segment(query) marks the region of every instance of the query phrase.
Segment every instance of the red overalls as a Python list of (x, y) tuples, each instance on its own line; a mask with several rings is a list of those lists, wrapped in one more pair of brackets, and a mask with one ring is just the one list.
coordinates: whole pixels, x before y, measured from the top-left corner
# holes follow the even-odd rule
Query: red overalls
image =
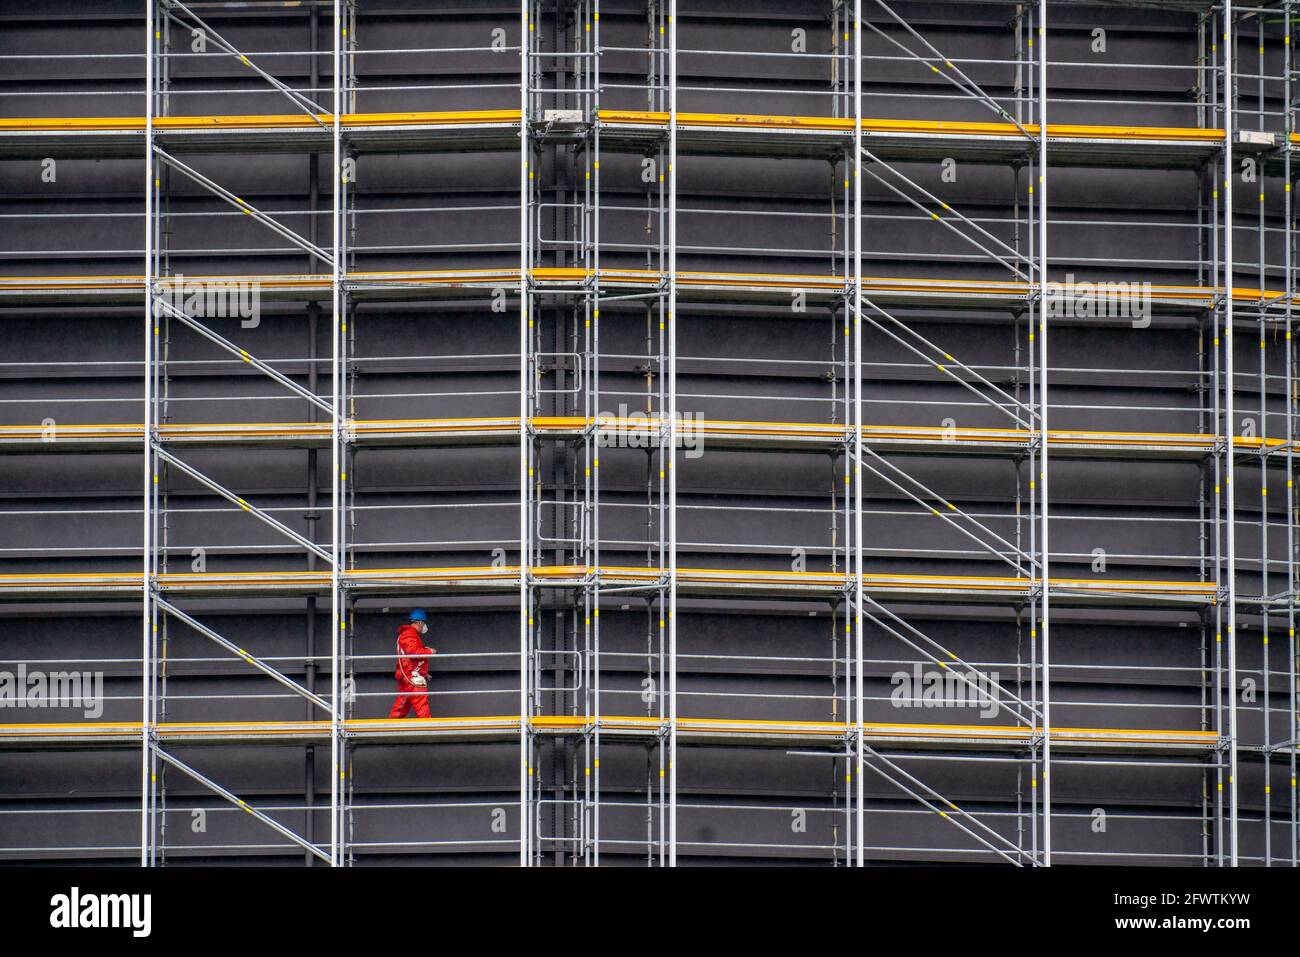
[(428, 659), (407, 657), (415, 655), (427, 655), (433, 652), (424, 645), (419, 632), (414, 625), (408, 623), (399, 628), (397, 643), (398, 654), (395, 672), (399, 693), (390, 713), (389, 718), (403, 718), (412, 707), (417, 718), (430, 718), (427, 688), (414, 685), (409, 678), (418, 674), (428, 679)]

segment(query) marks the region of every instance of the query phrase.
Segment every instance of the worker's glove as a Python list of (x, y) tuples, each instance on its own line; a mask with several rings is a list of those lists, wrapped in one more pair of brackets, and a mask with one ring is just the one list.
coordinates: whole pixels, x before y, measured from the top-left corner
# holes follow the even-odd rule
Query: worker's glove
[(411, 684), (412, 684), (418, 687), (426, 687), (427, 682), (424, 676), (416, 673), (411, 679)]

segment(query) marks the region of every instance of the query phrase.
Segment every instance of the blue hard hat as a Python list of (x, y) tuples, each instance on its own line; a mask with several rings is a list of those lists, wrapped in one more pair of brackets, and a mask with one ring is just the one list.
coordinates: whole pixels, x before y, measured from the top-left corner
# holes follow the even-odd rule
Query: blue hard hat
[(428, 618), (427, 614), (423, 609), (417, 608), (416, 609), (412, 609), (409, 615), (409, 620), (423, 622), (427, 622)]

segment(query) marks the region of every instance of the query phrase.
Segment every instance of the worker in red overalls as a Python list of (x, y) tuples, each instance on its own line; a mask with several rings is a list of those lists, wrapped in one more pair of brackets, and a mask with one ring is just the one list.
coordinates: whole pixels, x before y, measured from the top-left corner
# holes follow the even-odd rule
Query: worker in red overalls
[(434, 655), (436, 650), (424, 645), (420, 637), (428, 632), (428, 617), (424, 609), (413, 609), (410, 613), (408, 622), (399, 627), (397, 639), (397, 658), (395, 674), (399, 692), (389, 716), (391, 718), (403, 718), (413, 707), (416, 718), (430, 718), (427, 692), (428, 658), (419, 656)]

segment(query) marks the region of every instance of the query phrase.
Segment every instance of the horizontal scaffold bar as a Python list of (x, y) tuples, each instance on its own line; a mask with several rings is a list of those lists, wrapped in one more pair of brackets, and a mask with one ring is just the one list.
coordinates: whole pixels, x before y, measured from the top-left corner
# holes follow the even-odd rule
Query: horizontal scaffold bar
[[(1225, 132), (1217, 128), (1091, 124), (1047, 124), (1049, 161), (1063, 164), (1147, 167), (1194, 166), (1222, 148)], [(506, 150), (516, 148), (521, 114), (516, 108), (461, 111), (354, 113), (340, 115), (340, 125), (351, 146), (364, 151), (467, 149)], [(853, 117), (766, 114), (677, 112), (678, 147), (686, 152), (779, 155), (790, 153), (825, 154), (826, 145), (846, 147), (856, 135)], [(863, 142), (882, 158), (933, 158), (936, 149), (956, 158), (1000, 163), (1035, 149), (1040, 132), (1036, 124), (950, 120), (862, 117)], [(154, 140), (173, 150), (324, 150), (331, 142), (332, 114), (287, 114), (162, 116), (153, 120)], [(141, 150), (146, 127), (144, 116), (60, 117), (0, 118), (0, 155), (70, 154), (93, 150), (126, 157)], [(530, 121), (531, 138), (573, 137), (599, 125), (604, 149), (640, 149), (666, 136), (670, 118), (667, 112), (599, 110), (593, 119), (555, 126), (544, 117)], [(1300, 143), (1294, 134), (1289, 141), (1279, 133), (1276, 145)]]
[[(768, 130), (828, 130), (849, 133), (855, 129), (855, 118), (822, 116), (679, 112), (676, 119), (680, 127), (750, 127)], [(183, 130), (316, 128), (333, 123), (333, 115), (278, 114), (155, 116), (152, 123), (156, 131)], [(462, 111), (355, 113), (341, 114), (341, 124), (346, 127), (420, 126), (460, 126), (490, 123), (518, 123), (521, 113), (516, 109)], [(1116, 125), (1048, 124), (1048, 138), (1222, 142), (1223, 129), (1187, 127), (1152, 127), (1130, 124)], [(869, 132), (956, 134), (1024, 138), (1024, 132), (1037, 137), (1039, 125), (945, 120), (862, 118), (862, 128)], [(147, 118), (140, 116), (111, 117), (0, 117), (0, 132), (80, 132), (113, 131), (144, 132)], [(599, 110), (601, 124), (668, 125), (671, 114), (662, 111)], [(1299, 133), (1292, 140), (1300, 142)]]
[[(849, 277), (830, 275), (677, 271), (678, 297), (690, 301), (750, 301), (788, 304), (795, 292), (823, 301), (847, 298), (853, 287)], [(454, 270), (359, 271), (345, 273), (344, 285), (354, 298), (395, 299), (460, 298), (493, 294), (497, 289), (518, 290), (521, 281), (518, 268)], [(1039, 295), (1035, 284), (1019, 281), (864, 276), (863, 295), (873, 302), (1020, 308)], [(134, 304), (144, 292), (144, 277), (127, 275), (0, 276), (0, 304), (79, 301)], [(1049, 284), (1052, 294), (1065, 298), (1103, 295), (1120, 306), (1131, 302), (1169, 311), (1193, 311), (1211, 308), (1223, 298), (1223, 287), (1147, 283), (1139, 279), (1113, 283), (1105, 281)], [(659, 295), (670, 277), (664, 271), (632, 269), (535, 268), (528, 273), (528, 286), (534, 293), (643, 292), (647, 298)], [(330, 296), (329, 274), (186, 275), (181, 279), (158, 278), (154, 284), (161, 290), (237, 284), (255, 285), (260, 298), (308, 302)], [(1231, 299), (1243, 309), (1238, 322), (1257, 322), (1259, 310), (1281, 318), (1289, 302), (1285, 291), (1234, 286)], [(1291, 296), (1290, 306), (1300, 305), (1300, 295)], [(1101, 322), (1081, 317), (1074, 322)]]
[[(520, 567), (473, 566), (469, 567), (412, 567), (350, 570), (342, 575), (343, 586), (355, 593), (417, 593), (460, 590), (499, 592), (518, 590)], [(837, 595), (851, 586), (854, 576), (838, 572), (800, 572), (762, 569), (678, 568), (676, 581), (680, 592), (698, 594), (741, 593), (782, 596)], [(866, 594), (883, 598), (924, 597), (931, 600), (984, 601), (1017, 603), (1025, 601), (1039, 588), (1038, 580), (1022, 577), (865, 573), (861, 576)], [(329, 589), (332, 581), (327, 571), (263, 571), (228, 573), (169, 573), (153, 576), (153, 584), (161, 593), (187, 595), (315, 594)], [(1053, 596), (1072, 602), (1164, 606), (1171, 602), (1203, 604), (1215, 602), (1218, 588), (1213, 582), (1144, 580), (1052, 578), (1048, 581)], [(0, 575), (0, 599), (67, 597), (137, 597), (144, 583), (139, 572), (114, 573), (41, 573)], [(668, 570), (651, 566), (536, 566), (527, 571), (530, 585), (571, 589), (590, 585), (626, 588), (641, 587), (648, 591), (667, 586)]]
[[(189, 130), (262, 128), (319, 127), (320, 123), (333, 124), (333, 115), (319, 113), (315, 120), (306, 114), (276, 114), (264, 115), (233, 115), (157, 116), (153, 118), (154, 130), (184, 129)], [(519, 122), (519, 110), (478, 110), (446, 112), (403, 112), (343, 114), (340, 121), (347, 126), (452, 125), (501, 122)], [(141, 116), (126, 117), (37, 117), (0, 119), (0, 131), (82, 131), (123, 130), (144, 132), (147, 118)]]
[[(513, 444), (519, 438), (519, 417), (461, 417), (420, 419), (349, 420), (344, 423), (345, 439), (353, 444), (390, 447)], [(885, 449), (926, 454), (1018, 454), (1032, 446), (1039, 434), (1031, 430), (957, 427), (862, 425), (862, 442)], [(1213, 434), (1051, 429), (1048, 433), (1048, 447), (1065, 454), (1086, 457), (1192, 458), (1211, 454), (1223, 443)], [(689, 432), (700, 440), (736, 448), (773, 449), (833, 449), (852, 439), (854, 427), (835, 423), (693, 420), (678, 423), (678, 433)], [(155, 427), (154, 436), (163, 444), (215, 446), (321, 447), (331, 442), (332, 426), (327, 422), (267, 422), (259, 423), (163, 423)], [(0, 425), (0, 450), (48, 453), (87, 451), (136, 451), (144, 438), (143, 424)], [(575, 439), (590, 431), (599, 438), (637, 439), (636, 447), (654, 447), (661, 424), (657, 417), (556, 417), (531, 418), (529, 427), (537, 436)], [(1244, 453), (1300, 451), (1300, 445), (1279, 438), (1233, 436), (1233, 448)]]
[[(1193, 142), (1222, 142), (1223, 130), (1210, 128), (1150, 127), (1135, 125), (1089, 125), (1048, 123), (1048, 137), (1063, 139), (1104, 139), (1145, 141), (1156, 140), (1179, 140)], [(753, 127), (767, 129), (815, 129), (853, 132), (856, 122), (853, 117), (846, 117), (678, 112), (677, 125), (687, 127)], [(922, 133), (1024, 138), (1024, 131), (1037, 137), (1040, 127), (1036, 124), (1026, 124), (1021, 127), (1011, 123), (979, 122), (944, 120), (864, 118), (861, 125), (865, 132)], [(667, 125), (670, 117), (667, 112), (601, 110), (598, 117), (603, 124), (628, 124)]]
[[(352, 719), (343, 721), (344, 736), (359, 741), (516, 740), (522, 724), (518, 715), (416, 719)], [(984, 748), (996, 750), (1024, 750), (1043, 739), (1043, 729), (1027, 726), (910, 724), (865, 722), (863, 738), (880, 744), (902, 744), (933, 748)], [(855, 724), (838, 722), (681, 718), (677, 722), (678, 736), (705, 743), (835, 743), (839, 747), (857, 731)], [(329, 721), (293, 721), (285, 722), (164, 722), (151, 727), (159, 742), (195, 744), (240, 742), (289, 743), (329, 738), (331, 725)], [(1188, 730), (1079, 728), (1052, 727), (1050, 734), (1053, 746), (1076, 751), (1211, 751), (1220, 741), (1214, 732)], [(140, 722), (95, 722), (0, 725), (0, 742), (8, 746), (139, 746), (142, 728)], [(535, 716), (528, 721), (528, 730), (536, 734), (582, 734), (598, 730), (609, 739), (654, 739), (668, 733), (669, 723), (658, 718), (638, 716)]]

